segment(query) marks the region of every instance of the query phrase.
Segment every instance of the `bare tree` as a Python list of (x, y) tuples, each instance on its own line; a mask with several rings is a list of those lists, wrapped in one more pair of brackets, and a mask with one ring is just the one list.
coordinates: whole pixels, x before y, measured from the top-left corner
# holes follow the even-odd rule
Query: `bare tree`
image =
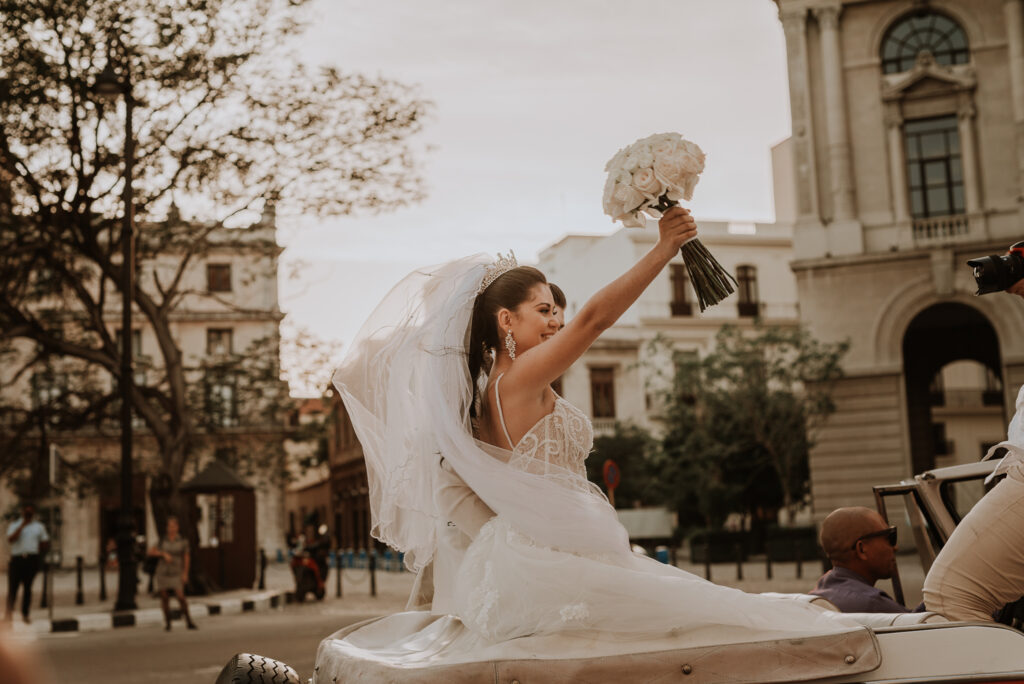
[[(145, 428), (139, 442), (152, 444), (167, 505), (175, 500), (183, 474), (198, 445), (234, 421), (281, 425), (278, 336), (214, 362), (190, 367), (175, 336), (174, 315), (188, 301), (219, 296), (190, 285), (190, 277), (213, 249), (264, 249), (276, 269), (276, 245), (265, 221), (251, 221), (260, 211), (323, 216), (396, 207), (420, 199), (423, 190), (410, 137), (419, 130), (428, 104), (401, 82), (306, 67), (287, 51), (300, 34), (303, 0), (0, 0), (0, 396), (6, 397), (0, 410), (0, 476), (33, 461), (47, 430), (109, 430), (119, 370), (120, 248), (126, 103), (107, 103), (93, 92), (96, 78), (107, 67), (133, 85), (138, 284), (131, 295), (134, 319), (154, 334), (160, 351), (131, 395), (132, 409)], [(210, 410), (210, 379), (218, 369), (235, 379), (232, 401), (253, 413), (226, 418)], [(247, 304), (221, 297), (220, 305), (245, 309)], [(191, 215), (182, 220), (179, 205)]]

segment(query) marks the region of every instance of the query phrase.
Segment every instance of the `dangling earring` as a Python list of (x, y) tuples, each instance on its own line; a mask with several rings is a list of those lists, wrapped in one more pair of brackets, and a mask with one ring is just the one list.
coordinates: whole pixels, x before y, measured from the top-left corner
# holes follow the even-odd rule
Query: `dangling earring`
[(515, 354), (516, 344), (512, 334), (511, 329), (509, 329), (505, 337), (504, 343), (511, 360), (514, 361), (515, 359)]

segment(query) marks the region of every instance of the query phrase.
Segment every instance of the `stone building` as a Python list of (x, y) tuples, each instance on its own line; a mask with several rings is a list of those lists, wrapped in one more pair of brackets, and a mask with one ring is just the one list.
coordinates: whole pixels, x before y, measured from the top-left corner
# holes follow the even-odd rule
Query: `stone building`
[[(284, 498), (281, 474), (250, 466), (257, 451), (272, 455), (279, 450), (283, 467), (284, 418), (269, 418), (278, 400), (287, 399), (287, 389), (279, 379), (278, 339), (281, 314), (278, 303), (277, 266), (280, 253), (272, 211), (254, 225), (237, 229), (214, 227), (208, 238), (210, 245), (192, 259), (182, 275), (180, 299), (170, 315), (171, 336), (180, 351), (186, 377), (204, 426), (183, 478), (186, 482), (216, 457), (232, 465), (236, 474), (256, 489), (256, 545), (271, 551), (284, 546)], [(41, 502), (58, 529), (51, 529), (64, 566), (73, 566), (78, 555), (89, 565), (96, 564), (108, 542), (115, 536), (119, 504), (120, 429), (116, 410), (107, 418), (71, 432), (47, 431), (39, 439), (52, 446), (65, 465), (62, 476), (65, 495)], [(156, 442), (139, 416), (134, 417), (133, 501), (137, 526), (152, 544), (158, 537), (149, 501), (157, 460)], [(68, 386), (67, 366), (62, 358), (54, 367), (41, 368), (11, 384), (4, 376), (4, 402), (46, 404)], [(138, 386), (156, 386), (164, 380), (158, 336), (142, 315), (135, 313), (132, 332), (135, 381)], [(137, 264), (138, 288), (155, 288), (155, 278), (169, 282), (182, 255), (171, 252)], [(111, 292), (103, 316), (112, 337), (120, 338), (121, 306), (119, 295)], [(241, 358), (241, 363), (258, 362), (260, 369), (248, 371), (262, 380), (243, 381), (228, 360)], [(17, 501), (7, 482), (0, 482), (0, 511), (12, 510)], [(103, 392), (117, 392), (111, 376), (97, 380)], [(218, 529), (230, 522), (230, 510), (219, 512)], [(0, 563), (7, 564), (6, 538), (0, 539)], [(72, 325), (76, 314), (68, 310), (63, 325)], [(209, 520), (199, 520), (200, 532), (214, 524)], [(139, 241), (147, 239), (145, 225), (139, 227)], [(20, 354), (32, 353), (30, 345), (21, 345)], [(175, 210), (168, 222), (181, 221)]]
[(375, 543), (370, 534), (371, 520), (367, 471), (362, 447), (357, 437), (350, 417), (339, 394), (333, 388), (328, 391), (330, 415), (328, 435), (329, 490), (330, 494), (329, 523), (333, 542), (337, 548), (351, 550), (370, 549)]
[(775, 0), (785, 35), (793, 135), (785, 145), (793, 194), (777, 203), (793, 210), (777, 219), (793, 227), (794, 262), (801, 321), (822, 341), (852, 341), (836, 396), (838, 409), (820, 435), (811, 455), (812, 488), (816, 517), (847, 504), (871, 504), (871, 485), (894, 481), (939, 464), (976, 460), (986, 444), (1000, 440), (1024, 376), (1024, 302), (1003, 293), (977, 297), (967, 258), (1004, 253), (1009, 245), (1024, 238), (1024, 0)]
[[(617, 421), (631, 422), (653, 431), (659, 431), (656, 383), (666, 363), (649, 344), (657, 337), (670, 341), (676, 350), (703, 355), (711, 349), (718, 331), (724, 323), (749, 328), (757, 316), (767, 325), (795, 325), (797, 321), (796, 283), (789, 265), (792, 258), (791, 226), (698, 220), (701, 241), (739, 282), (738, 293), (701, 313), (680, 256), (675, 259), (615, 324), (605, 332), (577, 362), (567, 370), (556, 387), (568, 400), (592, 416), (596, 433), (609, 432)], [(630, 267), (656, 243), (657, 231), (653, 225), (645, 230), (623, 228), (609, 236), (569, 235), (541, 252), (538, 267), (567, 294), (567, 320), (599, 289)]]

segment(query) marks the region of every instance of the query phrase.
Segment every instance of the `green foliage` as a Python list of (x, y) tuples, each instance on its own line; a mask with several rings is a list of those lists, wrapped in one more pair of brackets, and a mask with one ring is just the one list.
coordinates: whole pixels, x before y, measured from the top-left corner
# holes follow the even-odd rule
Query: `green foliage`
[(825, 344), (814, 340), (806, 330), (793, 327), (771, 327), (758, 324), (748, 332), (729, 325), (720, 329), (713, 351), (702, 358), (675, 352), (662, 341), (655, 342), (654, 353), (672, 357), (675, 372), (670, 387), (665, 393), (665, 422), (667, 427), (657, 459), (663, 500), (679, 512), (681, 526), (719, 527), (730, 512), (750, 513), (754, 520), (768, 521), (781, 506), (791, 511), (808, 495), (808, 453), (817, 427), (834, 409), (831, 399), (831, 383), (841, 376), (840, 359), (848, 347), (847, 343)]

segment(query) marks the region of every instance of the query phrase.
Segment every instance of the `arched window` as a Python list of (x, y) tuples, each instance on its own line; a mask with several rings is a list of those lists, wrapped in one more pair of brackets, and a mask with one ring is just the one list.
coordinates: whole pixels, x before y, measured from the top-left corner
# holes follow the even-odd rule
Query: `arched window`
[(896, 73), (908, 71), (912, 68), (920, 52), (927, 50), (932, 54), (938, 64), (947, 65), (968, 63), (969, 59), (969, 52), (966, 34), (958, 24), (947, 16), (929, 11), (926, 11), (905, 16), (891, 27), (883, 40), (881, 53), (883, 73)]

